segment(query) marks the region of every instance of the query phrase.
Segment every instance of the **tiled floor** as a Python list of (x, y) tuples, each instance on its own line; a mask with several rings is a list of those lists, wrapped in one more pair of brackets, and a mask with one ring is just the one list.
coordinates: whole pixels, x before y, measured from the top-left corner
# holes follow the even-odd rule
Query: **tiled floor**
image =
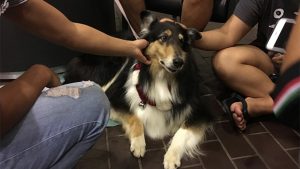
[[(300, 133), (273, 120), (268, 120), (251, 123), (243, 134), (233, 129), (226, 118), (222, 117), (214, 124), (214, 129), (208, 132), (206, 140), (200, 147), (205, 155), (200, 155), (193, 159), (185, 158), (182, 162), (181, 168), (194, 169), (232, 169), (236, 168), (241, 169), (295, 169), (300, 168), (299, 156), (300, 148)], [(107, 128), (96, 144), (77, 164), (76, 169), (163, 169), (163, 157), (167, 147), (169, 138), (155, 141), (146, 138), (147, 150), (144, 158), (138, 159), (132, 156), (129, 150), (129, 142), (120, 126)]]

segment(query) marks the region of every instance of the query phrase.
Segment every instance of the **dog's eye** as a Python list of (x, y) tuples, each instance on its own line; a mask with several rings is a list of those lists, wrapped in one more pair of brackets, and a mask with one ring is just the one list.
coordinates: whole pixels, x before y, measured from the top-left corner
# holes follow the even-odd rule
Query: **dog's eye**
[(166, 42), (168, 38), (168, 36), (166, 35), (162, 35), (160, 38), (161, 43), (162, 42)]

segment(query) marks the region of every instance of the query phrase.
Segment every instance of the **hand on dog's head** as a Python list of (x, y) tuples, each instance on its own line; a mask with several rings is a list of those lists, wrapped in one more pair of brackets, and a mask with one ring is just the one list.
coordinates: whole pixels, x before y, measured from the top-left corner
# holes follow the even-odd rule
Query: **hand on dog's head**
[(149, 29), (152, 27), (150, 26), (158, 23), (161, 22), (172, 22), (176, 24), (181, 26), (184, 29), (186, 29), (189, 39), (189, 45), (190, 43), (191, 45), (192, 41), (201, 39), (202, 37), (201, 33), (196, 29), (194, 28), (188, 28), (184, 25), (181, 23), (175, 21), (169, 18), (162, 18), (159, 22), (157, 18), (157, 17), (153, 15), (150, 11), (145, 10), (141, 12), (140, 17), (142, 21), (141, 26), (141, 31), (139, 34), (141, 38), (145, 38), (149, 32)]

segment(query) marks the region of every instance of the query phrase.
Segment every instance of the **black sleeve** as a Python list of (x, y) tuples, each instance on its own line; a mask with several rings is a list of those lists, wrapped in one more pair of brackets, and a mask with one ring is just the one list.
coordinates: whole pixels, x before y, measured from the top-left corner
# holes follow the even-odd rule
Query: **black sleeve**
[(240, 0), (237, 5), (233, 13), (233, 15), (237, 16), (240, 19), (244, 22), (249, 26), (252, 27), (256, 24), (261, 16), (262, 16), (261, 12), (263, 12), (263, 8), (262, 8), (264, 0)]

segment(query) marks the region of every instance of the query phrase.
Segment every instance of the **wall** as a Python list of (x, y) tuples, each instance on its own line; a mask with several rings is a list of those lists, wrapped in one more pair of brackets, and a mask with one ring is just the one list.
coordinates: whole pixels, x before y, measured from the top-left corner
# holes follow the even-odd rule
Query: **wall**
[[(33, 64), (39, 63), (54, 67), (66, 64), (71, 58), (79, 55), (82, 53), (75, 52), (62, 47), (58, 46), (27, 33), (9, 21), (2, 17), (0, 19), (0, 72), (10, 72), (24, 71)], [(110, 34), (116, 33), (115, 32), (114, 5), (112, 0), (49, 0), (48, 2), (64, 13), (70, 20), (86, 24)], [(0, 78), (1, 80), (1, 73)]]

